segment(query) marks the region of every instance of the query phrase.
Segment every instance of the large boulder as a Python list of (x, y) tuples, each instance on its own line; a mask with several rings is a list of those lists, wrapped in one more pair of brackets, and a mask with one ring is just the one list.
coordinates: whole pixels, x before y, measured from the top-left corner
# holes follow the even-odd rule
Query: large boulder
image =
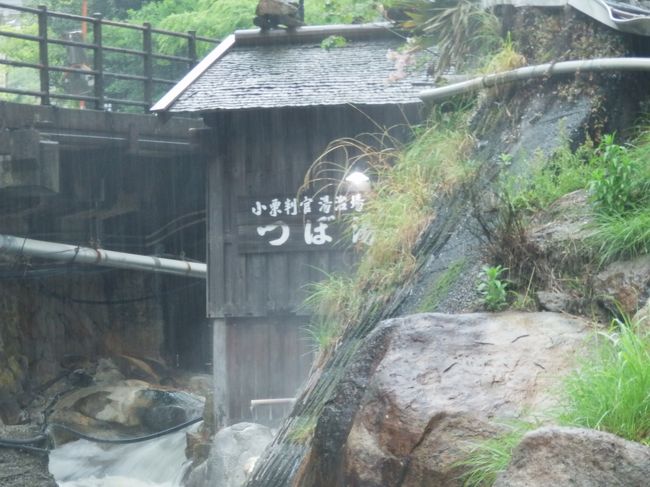
[(227, 487), (242, 487), (254, 466), (256, 461), (273, 438), (272, 432), (267, 426), (251, 423), (239, 423), (219, 431), (214, 437), (209, 458), (191, 472), (184, 485), (188, 487), (208, 487), (212, 486)]
[(314, 438), (312, 454), (305, 470), (304, 485), (328, 487), (341, 485), (371, 487), (460, 486), (458, 461), (464, 459), (471, 444), (496, 435), (501, 430), (499, 423), (509, 419), (531, 416), (554, 405), (552, 392), (561, 377), (573, 367), (575, 354), (583, 342), (588, 326), (585, 321), (554, 313), (482, 313), (461, 315), (421, 314), (386, 321), (368, 337), (319, 419)]
[(537, 487), (560, 486), (589, 487), (644, 487), (650, 483), (650, 448), (637, 443), (631, 442), (611, 434), (588, 429), (548, 427), (528, 433), (516, 449), (507, 470), (499, 476), (493, 487)]

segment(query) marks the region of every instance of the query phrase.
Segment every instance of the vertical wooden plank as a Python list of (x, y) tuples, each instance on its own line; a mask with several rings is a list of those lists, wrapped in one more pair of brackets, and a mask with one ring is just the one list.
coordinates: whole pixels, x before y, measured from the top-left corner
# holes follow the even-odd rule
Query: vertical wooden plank
[(278, 366), (278, 362), (282, 360), (283, 357), (281, 357), (282, 351), (281, 347), (284, 337), (278, 334), (277, 325), (278, 327), (278, 320), (274, 318), (272, 319), (267, 319), (265, 327), (267, 330), (267, 346), (269, 350), (265, 366), (268, 372), (267, 376), (268, 386), (266, 393), (266, 397), (279, 397), (279, 391), (277, 386), (278, 378), (283, 372)]
[[(314, 154), (309, 149), (309, 133), (312, 129), (310, 114), (313, 110), (312, 108), (300, 108), (291, 110), (285, 115), (286, 123), (292, 134), (292, 149), (287, 155), (289, 170), (292, 175), (292, 187), (295, 192), (303, 184), (306, 173), (315, 158)], [(310, 265), (308, 252), (297, 252), (289, 260), (289, 281), (288, 285), (292, 290), (289, 299), (289, 308), (292, 312), (305, 313), (303, 304), (306, 293), (304, 286), (309, 281)]]
[[(228, 370), (229, 409), (231, 422), (235, 423), (241, 421), (240, 403), (241, 391), (241, 377), (242, 373), (241, 369), (242, 363), (239, 359), (240, 355), (239, 346), (239, 329), (236, 320), (229, 320), (229, 325), (227, 330)], [(213, 379), (216, 381), (216, 377)]]
[[(289, 184), (291, 178), (287, 161), (287, 157), (293, 150), (294, 141), (292, 136), (287, 130), (287, 126), (282, 111), (274, 108), (270, 113), (267, 121), (269, 129), (269, 145), (267, 154), (270, 160), (266, 162), (266, 167), (272, 170), (266, 176), (274, 194), (281, 195), (290, 195)], [(268, 255), (268, 290), (266, 310), (272, 312), (285, 312), (288, 308), (290, 291), (288, 258), (286, 252)], [(284, 200), (282, 211), (284, 211)]]
[(259, 366), (259, 360), (260, 352), (257, 339), (256, 321), (252, 319), (240, 320), (240, 329), (241, 345), (239, 349), (239, 360), (243, 361), (241, 378), (242, 382), (241, 387), (241, 395), (240, 399), (241, 405), (241, 415), (242, 419), (251, 420), (250, 405), (250, 401), (255, 398), (256, 393), (255, 389), (256, 385), (256, 370)]
[[(251, 390), (251, 395), (247, 398), (249, 403), (254, 399), (259, 399), (272, 397), (271, 382), (273, 371), (269, 366), (272, 350), (271, 350), (269, 337), (273, 327), (270, 318), (263, 318), (256, 321), (252, 327), (253, 331), (252, 342), (255, 348), (255, 354), (253, 376), (253, 384)], [(268, 413), (268, 409), (264, 409), (264, 415)]]
[(225, 287), (225, 297), (224, 312), (229, 315), (241, 315), (238, 311), (239, 300), (245, 295), (245, 281), (241, 273), (240, 264), (244, 261), (238, 256), (237, 244), (234, 235), (236, 231), (235, 213), (237, 193), (237, 182), (239, 178), (239, 168), (244, 163), (240, 156), (242, 147), (239, 141), (241, 131), (237, 126), (238, 117), (231, 113), (225, 113), (220, 115), (222, 131), (221, 144), (223, 144), (224, 164), (224, 177), (227, 193), (224, 197), (227, 199), (227, 205), (230, 210), (224, 214), (225, 263), (227, 271), (228, 281)]
[[(332, 107), (317, 107), (314, 111), (313, 132), (313, 138), (311, 141), (312, 158), (315, 158), (325, 151), (328, 145), (332, 140), (336, 139), (338, 132), (336, 123), (339, 121), (332, 118), (338, 112), (333, 110)], [(314, 252), (311, 258), (311, 280), (316, 281), (322, 280), (327, 272), (330, 270), (329, 261), (329, 252)]]
[[(224, 214), (230, 211), (227, 195), (227, 187), (224, 181), (224, 158), (222, 152), (212, 145), (206, 149), (215, 156), (208, 162), (207, 170), (208, 170), (206, 198), (209, 218), (207, 219), (208, 250), (207, 255), (209, 270), (209, 286), (207, 299), (208, 305), (208, 318), (220, 318), (224, 316), (223, 309), (225, 303), (226, 271), (224, 248)], [(217, 127), (211, 130), (216, 136), (219, 132)]]
[[(227, 151), (227, 182), (229, 188), (231, 209), (237, 208), (236, 201), (239, 195), (244, 194), (246, 170), (246, 160), (248, 152), (244, 135), (247, 129), (245, 122), (245, 114), (241, 112), (223, 114), (224, 124), (227, 128), (227, 135), (224, 137)], [(226, 222), (225, 226), (229, 241), (228, 252), (226, 256), (231, 277), (227, 289), (227, 300), (229, 312), (237, 316), (243, 316), (248, 314), (247, 305), (248, 292), (246, 274), (246, 258), (238, 252), (236, 237), (237, 223), (235, 211), (226, 215)]]
[[(272, 193), (273, 188), (269, 188), (268, 182), (271, 170), (272, 164), (268, 159), (269, 129), (269, 115), (267, 110), (247, 113), (246, 134), (245, 143), (249, 149), (246, 159), (246, 195), (253, 198), (266, 196)], [(268, 256), (261, 254), (248, 254), (246, 258), (247, 310), (255, 316), (264, 316), (267, 308), (267, 299), (269, 287), (267, 265)]]

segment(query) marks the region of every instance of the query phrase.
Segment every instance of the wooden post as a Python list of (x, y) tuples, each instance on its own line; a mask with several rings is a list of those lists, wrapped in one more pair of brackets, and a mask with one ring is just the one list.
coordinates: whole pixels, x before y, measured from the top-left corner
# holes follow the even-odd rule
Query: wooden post
[(196, 31), (188, 31), (188, 57), (190, 58), (189, 67), (190, 69), (194, 67), (197, 63), (197, 58), (196, 35)]
[(39, 62), (41, 66), (40, 71), (41, 105), (50, 105), (50, 86), (49, 66), (48, 43), (48, 26), (47, 7), (42, 5), (38, 6), (38, 10), (39, 8), (38, 19), (39, 45)]
[(143, 41), (144, 61), (144, 77), (146, 78), (144, 82), (144, 100), (147, 105), (147, 110), (153, 103), (153, 63), (152, 30), (151, 23), (144, 23), (145, 30), (143, 30)]
[[(87, 38), (87, 25), (86, 21), (82, 21), (81, 25), (82, 31), (82, 41), (85, 42)], [(84, 18), (88, 16), (88, 5), (87, 0), (82, 0), (82, 9), (81, 14)]]
[(102, 29), (102, 18), (101, 14), (94, 14), (95, 21), (93, 23), (93, 44), (95, 45), (93, 59), (94, 57), (93, 68), (97, 73), (94, 79), (94, 84), (95, 108), (98, 110), (105, 110), (104, 101), (105, 96), (104, 89), (104, 78)]
[[(209, 154), (217, 154), (208, 161), (208, 172), (206, 193), (208, 214), (207, 229), (208, 284), (207, 289), (208, 316), (211, 320), (213, 330), (213, 355), (214, 415), (216, 431), (228, 425), (230, 416), (229, 405), (229, 377), (227, 349), (227, 321), (224, 315), (226, 275), (224, 225), (225, 199), (228, 192), (225, 184), (224, 157), (213, 144), (215, 137), (202, 141)], [(219, 129), (211, 128), (209, 136)]]
[[(87, 29), (88, 29), (86, 21), (82, 21), (81, 25), (82, 35), (81, 39), (84, 44), (87, 39)], [(88, 16), (88, 7), (87, 0), (82, 0), (82, 10), (81, 14), (84, 18)], [(86, 105), (86, 100), (79, 100), (79, 109), (85, 109)]]
[(213, 332), (213, 373), (214, 395), (214, 416), (215, 432), (229, 425), (229, 398), (228, 384), (229, 378), (227, 362), (227, 324), (225, 318), (211, 319)]

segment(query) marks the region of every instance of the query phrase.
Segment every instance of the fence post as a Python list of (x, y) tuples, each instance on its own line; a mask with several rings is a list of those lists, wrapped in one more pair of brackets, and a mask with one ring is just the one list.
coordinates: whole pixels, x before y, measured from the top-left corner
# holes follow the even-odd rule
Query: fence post
[(143, 32), (144, 69), (144, 77), (146, 78), (144, 82), (144, 100), (147, 105), (145, 109), (146, 112), (153, 102), (153, 63), (152, 32), (152, 28), (150, 23), (144, 23), (145, 30)]
[(189, 68), (192, 69), (197, 63), (197, 56), (196, 35), (196, 31), (188, 31), (188, 56), (190, 59), (189, 64)]
[(38, 6), (39, 11), (38, 16), (39, 49), (40, 78), (41, 104), (44, 105), (50, 105), (50, 85), (49, 66), (48, 43), (48, 26), (47, 7), (42, 5)]
[(105, 103), (104, 70), (102, 30), (102, 15), (97, 13), (93, 15), (94, 19), (93, 24), (93, 33), (94, 57), (93, 68), (97, 73), (94, 78), (94, 85), (95, 107), (98, 110), (105, 110)]

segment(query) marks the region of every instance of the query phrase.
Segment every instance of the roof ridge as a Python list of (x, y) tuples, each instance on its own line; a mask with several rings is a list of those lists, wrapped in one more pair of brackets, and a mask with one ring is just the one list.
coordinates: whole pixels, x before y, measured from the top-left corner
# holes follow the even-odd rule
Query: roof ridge
[(345, 24), (313, 25), (300, 27), (293, 29), (278, 29), (270, 30), (252, 29), (238, 30), (234, 33), (236, 45), (252, 45), (289, 42), (310, 42), (316, 40), (322, 40), (330, 36), (339, 35), (349, 40), (356, 40), (389, 36), (393, 37), (398, 35), (392, 30), (390, 22), (376, 22), (361, 24)]

